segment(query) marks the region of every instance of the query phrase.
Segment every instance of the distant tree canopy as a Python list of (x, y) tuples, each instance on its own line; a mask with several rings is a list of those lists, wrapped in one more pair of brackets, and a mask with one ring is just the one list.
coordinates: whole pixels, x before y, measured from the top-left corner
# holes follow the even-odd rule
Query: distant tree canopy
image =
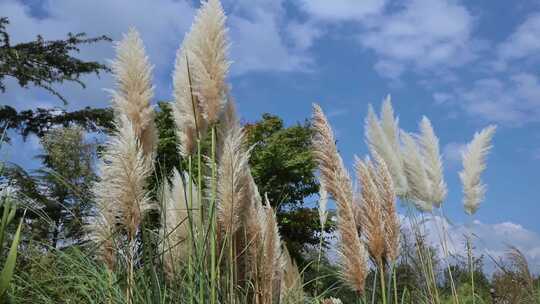
[(37, 36), (36, 40), (12, 45), (7, 28), (9, 21), (6, 17), (0, 17), (0, 91), (5, 93), (6, 87), (4, 81), (6, 77), (14, 77), (22, 88), (27, 88), (31, 85), (43, 88), (56, 96), (66, 104), (67, 100), (58, 91), (53, 88), (54, 84), (66, 82), (75, 82), (84, 88), (85, 84), (80, 79), (81, 75), (104, 72), (108, 72), (109, 68), (104, 64), (93, 61), (85, 61), (72, 56), (73, 52), (78, 53), (81, 45), (94, 43), (102, 41), (111, 41), (111, 39), (105, 36), (86, 38), (86, 33), (68, 34), (65, 40), (46, 40), (41, 36)]
[(15, 109), (9, 106), (2, 106), (0, 109), (0, 126), (16, 132), (25, 139), (31, 134), (35, 135), (41, 138), (47, 134), (47, 132), (57, 127), (67, 127), (75, 125), (81, 127), (88, 132), (109, 132), (114, 129), (112, 108), (93, 108), (87, 107), (80, 110), (70, 112), (55, 108), (50, 109), (38, 108), (34, 110), (24, 110), (19, 112)]
[(305, 250), (305, 245), (318, 245), (320, 228), (317, 209), (305, 207), (306, 199), (318, 192), (319, 186), (315, 175), (316, 165), (312, 155), (311, 141), (312, 130), (308, 122), (285, 127), (283, 120), (278, 116), (266, 113), (262, 115), (261, 120), (245, 125), (248, 146), (253, 146), (250, 161), (251, 171), (260, 192), (267, 195), (277, 214), (281, 234), (285, 240), (290, 251), (298, 260), (302, 257), (298, 254)]
[[(253, 147), (250, 160), (252, 174), (261, 192), (266, 194), (276, 211), (282, 235), (289, 247), (291, 253), (299, 260), (299, 253), (306, 249), (305, 245), (317, 245), (319, 241), (318, 234), (320, 230), (317, 210), (305, 206), (306, 199), (318, 193), (318, 184), (314, 174), (315, 166), (311, 153), (311, 138), (312, 132), (308, 122), (286, 127), (282, 119), (275, 115), (263, 114), (261, 120), (246, 124), (247, 145)], [(0, 124), (5, 125), (24, 137), (33, 134), (41, 138), (49, 132), (59, 127), (79, 126), (88, 132), (111, 132), (114, 128), (112, 108), (99, 109), (89, 108), (71, 112), (55, 109), (43, 109), (19, 111), (7, 106), (0, 108)], [(181, 170), (185, 165), (178, 152), (178, 143), (171, 109), (167, 102), (158, 102), (156, 109), (156, 124), (159, 134), (156, 161), (156, 174), (151, 184), (154, 190), (162, 181), (163, 177), (171, 175), (173, 168)]]
[(41, 168), (29, 173), (20, 166), (2, 163), (2, 168), (0, 172), (0, 182), (10, 185), (19, 191), (21, 203), (29, 209), (25, 218), (30, 221), (32, 238), (56, 248), (62, 238), (67, 244), (78, 243), (83, 239), (85, 222), (88, 218), (92, 207), (92, 200), (90, 190), (97, 177), (93, 169), (95, 161), (95, 143), (88, 141), (82, 128), (75, 126), (73, 127), (60, 127), (49, 131), (41, 138), (40, 142), (43, 148), (43, 154), (38, 156), (42, 163)]

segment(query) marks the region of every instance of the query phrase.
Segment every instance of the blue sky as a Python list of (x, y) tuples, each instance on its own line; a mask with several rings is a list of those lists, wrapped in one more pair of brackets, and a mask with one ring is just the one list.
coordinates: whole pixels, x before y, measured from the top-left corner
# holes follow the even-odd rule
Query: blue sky
[[(445, 160), (445, 171), (449, 189), (445, 212), (453, 222), (456, 231), (461, 231), (467, 221), (461, 205), (461, 189), (457, 173), (460, 169), (459, 152), (476, 131), (494, 122), (498, 127), (484, 180), (488, 185), (487, 197), (475, 218), (477, 222), (471, 226), (485, 244), (478, 244), (479, 250), (489, 250), (496, 255), (502, 251), (506, 242), (521, 247), (536, 265), (540, 265), (540, 206), (539, 201), (540, 157), (540, 2), (535, 1), (373, 0), (224, 0), (230, 29), (232, 69), (230, 79), (232, 91), (244, 120), (253, 121), (265, 112), (275, 113), (292, 123), (309, 118), (313, 101), (320, 103), (333, 124), (345, 162), (350, 165), (354, 154), (362, 156), (367, 152), (363, 137), (363, 122), (370, 102), (378, 109), (385, 94), (391, 94), (402, 128), (414, 132), (423, 114), (430, 118), (440, 138)], [(155, 69), (156, 99), (171, 99), (171, 72), (175, 53), (191, 23), (197, 3), (189, 1), (157, 0), (132, 1), (124, 0), (32, 0), (24, 1), (0, 0), (0, 15), (9, 17), (12, 24), (8, 29), (14, 42), (33, 39), (38, 33), (49, 39), (65, 37), (66, 32), (85, 32), (91, 35), (106, 34), (116, 40), (132, 25), (140, 31)], [(93, 76), (86, 77), (88, 87), (84, 90), (74, 84), (58, 87), (70, 101), (69, 109), (91, 106), (107, 106), (109, 96), (103, 89), (112, 87), (111, 76), (105, 75), (98, 79)], [(8, 81), (7, 93), (0, 95), (0, 103), (23, 109), (39, 106), (62, 106), (60, 101), (39, 89), (19, 89), (13, 81)], [(39, 144), (34, 137), (25, 143), (16, 140), (11, 147), (4, 147), (2, 157), (29, 166), (33, 163), (32, 156), (39, 151)], [(113, 47), (107, 43), (83, 48), (81, 55), (84, 59), (103, 60), (114, 58)]]

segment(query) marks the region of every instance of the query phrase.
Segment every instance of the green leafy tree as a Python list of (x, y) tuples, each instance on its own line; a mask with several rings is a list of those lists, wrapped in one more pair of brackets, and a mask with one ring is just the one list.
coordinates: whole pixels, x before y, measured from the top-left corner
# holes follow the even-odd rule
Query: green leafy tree
[(41, 156), (44, 167), (38, 171), (38, 177), (45, 195), (48, 199), (45, 205), (46, 213), (51, 219), (53, 223), (51, 241), (52, 247), (57, 247), (60, 234), (64, 233), (64, 238), (77, 242), (83, 234), (84, 220), (88, 215), (91, 207), (90, 194), (90, 188), (96, 177), (93, 168), (95, 157), (95, 145), (86, 140), (84, 131), (79, 127), (53, 129), (43, 137), (41, 141), (45, 153)]
[(79, 127), (69, 127), (50, 130), (41, 140), (44, 153), (38, 157), (42, 160), (42, 167), (31, 173), (14, 164), (5, 164), (2, 173), (2, 182), (15, 188), (22, 195), (21, 200), (28, 208), (27, 219), (31, 228), (31, 238), (41, 241), (48, 241), (52, 247), (58, 247), (60, 238), (69, 243), (78, 243), (84, 234), (83, 227), (92, 207), (90, 188), (96, 179), (93, 167), (96, 159), (95, 144), (85, 139), (85, 131)]
[(41, 108), (18, 111), (12, 107), (8, 106), (0, 106), (0, 125), (6, 129), (11, 130), (22, 136), (24, 140), (31, 134), (35, 135), (41, 138), (50, 130), (60, 127), (80, 126), (87, 132), (104, 132), (108, 133), (114, 129), (113, 118), (113, 112), (111, 108), (94, 108), (86, 107), (82, 109), (74, 111), (68, 111), (56, 108), (48, 109)]
[[(261, 120), (244, 125), (247, 135), (247, 144), (253, 147), (250, 162), (251, 168), (255, 181), (261, 192), (266, 194), (277, 212), (281, 235), (286, 242), (292, 255), (296, 260), (301, 260), (301, 253), (307, 249), (307, 245), (317, 246), (319, 242), (320, 228), (317, 209), (306, 207), (306, 201), (318, 193), (318, 185), (315, 175), (315, 164), (311, 154), (311, 138), (312, 132), (308, 123), (294, 125), (289, 127), (285, 126), (282, 119), (277, 116), (269, 114), (264, 114)], [(177, 150), (178, 144), (171, 110), (167, 103), (161, 101), (157, 106), (156, 124), (159, 131), (159, 138), (156, 165), (157, 176), (154, 185), (160, 184), (160, 177), (170, 176), (173, 168), (181, 169), (186, 167)], [(328, 225), (327, 231), (331, 230), (332, 226)]]
[[(294, 258), (301, 260), (301, 253), (306, 251), (306, 245), (312, 245), (317, 246), (319, 242), (320, 228), (317, 209), (306, 207), (306, 201), (318, 192), (318, 184), (315, 174), (316, 165), (312, 156), (311, 142), (312, 130), (308, 122), (295, 124), (289, 127), (285, 126), (283, 120), (277, 116), (269, 114), (263, 114), (261, 120), (253, 123), (249, 123), (245, 125), (247, 136), (248, 145), (253, 146), (250, 162), (252, 173), (260, 192), (267, 195), (277, 214), (281, 234)], [(327, 225), (329, 231), (332, 225)]]
[(4, 92), (6, 88), (4, 81), (5, 77), (14, 77), (22, 88), (27, 88), (31, 85), (43, 88), (56, 96), (66, 104), (67, 100), (53, 87), (54, 84), (66, 82), (74, 82), (85, 88), (85, 83), (79, 79), (82, 75), (109, 71), (108, 67), (98, 62), (81, 60), (71, 55), (80, 51), (80, 45), (91, 44), (102, 41), (111, 41), (108, 37), (104, 36), (89, 38), (83, 33), (72, 34), (70, 32), (65, 40), (46, 40), (41, 36), (37, 36), (36, 40), (12, 45), (10, 37), (6, 27), (10, 23), (6, 17), (0, 17), (0, 91)]

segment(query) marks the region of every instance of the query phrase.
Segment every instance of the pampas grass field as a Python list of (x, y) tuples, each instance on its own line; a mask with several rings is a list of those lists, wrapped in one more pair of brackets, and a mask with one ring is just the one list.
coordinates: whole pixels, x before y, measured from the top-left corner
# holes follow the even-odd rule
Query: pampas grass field
[[(401, 129), (389, 95), (379, 106), (369, 108), (365, 123), (365, 141), (370, 155), (356, 157), (353, 165), (345, 164), (339, 152), (333, 129), (322, 107), (314, 103), (312, 109), (312, 151), (321, 188), (318, 202), (321, 246), (312, 248), (314, 258), (299, 266), (280, 235), (276, 214), (267, 195), (258, 190), (249, 163), (252, 147), (248, 146), (227, 79), (230, 66), (228, 33), (225, 14), (219, 0), (209, 0), (202, 4), (176, 56), (172, 78), (174, 99), (171, 103), (180, 155), (187, 162), (153, 189), (148, 181), (157, 173), (154, 167), (158, 138), (153, 105), (152, 65), (145, 53), (144, 43), (135, 28), (130, 29), (116, 45), (116, 58), (112, 65), (115, 82), (111, 102), (114, 112), (115, 133), (107, 139), (99, 163), (99, 180), (92, 185), (93, 214), (83, 228), (84, 246), (66, 246), (62, 249), (37, 247), (21, 241), (26, 205), (18, 203), (15, 193), (4, 191), (1, 195), (3, 211), (0, 227), (0, 254), (1, 258), (0, 291), (4, 303), (174, 303), (207, 304), (228, 303), (284, 304), (303, 303), (461, 304), (478, 303), (540, 303), (540, 287), (524, 256), (517, 248), (509, 247), (506, 258), (497, 261), (498, 269), (490, 280), (483, 272), (481, 259), (474, 252), (476, 239), (472, 233), (466, 236), (465, 256), (457, 256), (450, 249), (448, 228), (435, 222), (439, 242), (432, 244), (426, 241), (426, 221), (432, 217), (444, 217), (444, 208), (462, 208), (472, 219), (480, 208), (487, 189), (481, 178), (487, 167), (496, 127), (492, 124), (473, 134), (462, 156), (461, 182), (463, 206), (444, 206), (448, 191), (443, 172), (444, 167), (436, 131), (437, 123), (420, 116), (417, 133)], [(331, 256), (323, 245), (324, 225), (336, 225), (335, 256)], [(157, 218), (158, 226), (147, 225), (149, 216)], [(408, 211), (405, 217), (397, 213), (400, 206)]]

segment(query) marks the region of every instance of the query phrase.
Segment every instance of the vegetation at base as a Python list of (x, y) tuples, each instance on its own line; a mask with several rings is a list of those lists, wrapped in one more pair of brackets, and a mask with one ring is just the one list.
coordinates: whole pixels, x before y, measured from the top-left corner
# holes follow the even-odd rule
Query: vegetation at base
[[(153, 105), (152, 69), (139, 34), (132, 28), (118, 44), (112, 70), (97, 62), (85, 62), (69, 55), (81, 45), (109, 39), (102, 37), (85, 39), (83, 34), (69, 35), (67, 40), (47, 41), (42, 39), (12, 46), (6, 30), (7, 19), (0, 19), (0, 90), (6, 75), (17, 79), (21, 87), (39, 86), (66, 101), (51, 85), (71, 80), (82, 85), (79, 75), (113, 70), (117, 81), (110, 108), (69, 112), (50, 109), (19, 111), (6, 106), (0, 109), (4, 143), (7, 132), (38, 135), (43, 151), (40, 169), (30, 172), (15, 164), (2, 163), (0, 183), (0, 303), (134, 303), (246, 304), (352, 303), (413, 304), (540, 303), (540, 283), (520, 250), (511, 246), (504, 257), (477, 256), (472, 230), (467, 233), (463, 253), (448, 249), (448, 221), (439, 222), (436, 217), (447, 196), (438, 139), (430, 120), (423, 116), (418, 134), (400, 130), (389, 96), (383, 101), (379, 117), (370, 105), (365, 130), (370, 157), (356, 159), (354, 179), (342, 161), (332, 128), (320, 106), (313, 105), (313, 119), (287, 127), (279, 116), (264, 113), (261, 120), (241, 125), (226, 79), (229, 66), (227, 33), (224, 10), (218, 0), (204, 1), (176, 59), (173, 75), (174, 100)], [(482, 179), (496, 126), (489, 126), (475, 134), (463, 153), (463, 169), (459, 175), (464, 189), (464, 211), (473, 217), (482, 203), (485, 188)], [(483, 270), (487, 257), (498, 267), (490, 278)], [(430, 243), (426, 225), (432, 224), (440, 239)], [(400, 200), (408, 208), (406, 216), (398, 215), (397, 204)], [(328, 209), (329, 198), (337, 207)]]

